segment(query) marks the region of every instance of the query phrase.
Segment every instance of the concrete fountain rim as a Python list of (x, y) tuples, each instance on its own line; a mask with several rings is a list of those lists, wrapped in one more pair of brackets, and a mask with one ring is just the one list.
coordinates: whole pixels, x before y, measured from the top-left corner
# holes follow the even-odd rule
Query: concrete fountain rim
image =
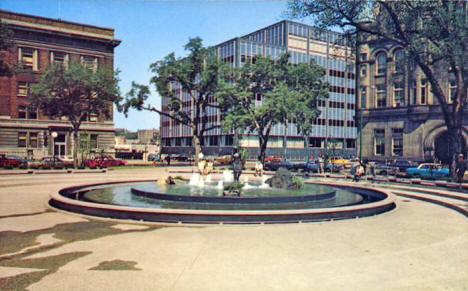
[[(325, 216), (329, 214), (330, 218), (311, 220), (312, 221), (318, 221), (351, 218), (374, 215), (392, 210), (396, 207), (394, 195), (387, 191), (344, 182), (339, 185), (330, 182), (306, 181), (306, 183), (324, 185), (335, 187), (361, 189), (366, 191), (377, 192), (386, 196), (382, 200), (358, 205), (327, 208), (307, 209), (267, 210), (204, 210), (182, 209), (167, 209), (145, 208), (94, 203), (76, 200), (63, 196), (63, 193), (96, 186), (142, 182), (151, 182), (157, 180), (151, 179), (133, 179), (129, 180), (119, 180), (96, 183), (76, 185), (63, 188), (56, 193), (52, 193), (49, 205), (54, 208), (90, 216), (93, 217), (106, 217), (120, 220), (122, 216), (125, 219), (138, 220), (140, 219), (127, 218), (137, 214), (146, 215), (168, 215), (186, 217), (192, 216), (201, 217), (214, 217), (218, 216), (227, 217), (237, 217), (237, 220), (240, 216), (251, 217), (267, 217), (278, 218), (278, 223), (287, 222), (298, 222), (302, 219), (294, 219), (283, 221), (281, 218), (299, 216)], [(88, 213), (99, 213), (100, 211), (109, 212), (120, 217), (109, 217), (109, 215), (93, 215)], [(223, 221), (215, 222), (189, 222), (179, 221), (186, 223), (220, 223)], [(333, 218), (340, 215), (347, 216), (343, 218)], [(262, 220), (257, 222), (246, 222), (249, 223), (262, 223)], [(149, 222), (159, 222), (156, 220)]]

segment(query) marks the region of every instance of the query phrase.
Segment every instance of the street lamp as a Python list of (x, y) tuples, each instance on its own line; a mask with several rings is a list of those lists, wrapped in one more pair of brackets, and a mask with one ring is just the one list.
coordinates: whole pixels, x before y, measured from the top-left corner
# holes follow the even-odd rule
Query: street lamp
[(55, 131), (51, 133), (52, 138), (53, 154), (53, 165), (55, 169), (56, 150), (55, 147), (55, 137), (56, 139), (58, 135)]

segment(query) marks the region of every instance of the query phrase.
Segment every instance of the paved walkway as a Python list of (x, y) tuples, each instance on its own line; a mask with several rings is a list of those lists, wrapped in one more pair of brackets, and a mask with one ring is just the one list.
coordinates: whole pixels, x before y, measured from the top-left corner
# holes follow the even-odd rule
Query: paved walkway
[(442, 206), (405, 197), (397, 197), (398, 209), (381, 215), (358, 219), (318, 223), (275, 225), (172, 226), (129, 224), (114, 221), (96, 220), (51, 210), (46, 206), (49, 194), (63, 187), (77, 184), (124, 179), (157, 177), (165, 169), (121, 170), (95, 174), (0, 176), (0, 290), (213, 290), (393, 290), (468, 290), (468, 217)]

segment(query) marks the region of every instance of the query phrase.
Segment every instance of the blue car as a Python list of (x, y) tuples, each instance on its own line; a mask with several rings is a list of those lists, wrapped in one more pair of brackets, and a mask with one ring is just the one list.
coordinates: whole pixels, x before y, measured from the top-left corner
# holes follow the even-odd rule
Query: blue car
[(417, 168), (414, 167), (406, 169), (406, 173), (410, 175), (410, 176), (424, 178), (437, 178), (448, 177), (449, 175), (449, 169), (445, 168), (438, 164), (426, 163), (422, 163), (424, 164), (420, 164)]

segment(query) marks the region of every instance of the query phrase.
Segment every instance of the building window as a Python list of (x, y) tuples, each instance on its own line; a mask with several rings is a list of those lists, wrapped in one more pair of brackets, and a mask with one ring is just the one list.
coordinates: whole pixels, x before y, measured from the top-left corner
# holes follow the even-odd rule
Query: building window
[(396, 51), (394, 55), (394, 71), (397, 72), (401, 72), (403, 71), (404, 59), (404, 55), (403, 50), (400, 49)]
[(90, 137), (90, 149), (97, 149), (98, 147), (98, 135), (96, 134), (91, 134)]
[(427, 100), (427, 80), (421, 80), (420, 85), (421, 83), (420, 90), (420, 104), (426, 104)]
[(98, 67), (98, 58), (94, 56), (88, 56), (84, 55), (82, 56), (81, 57), (81, 63), (83, 66), (96, 72)]
[(393, 88), (393, 101), (394, 107), (399, 107), (404, 106), (405, 102), (404, 90), (403, 85), (402, 83), (394, 83)]
[(360, 95), (361, 99), (360, 97), (361, 108), (366, 108), (367, 100), (367, 90), (366, 86), (360, 86)]
[(455, 98), (456, 97), (457, 85), (455, 80), (450, 80), (449, 83), (449, 102), (453, 102)]
[(322, 142), (323, 138), (309, 138), (309, 147), (316, 148), (321, 148), (322, 146)]
[(384, 156), (385, 154), (385, 130), (383, 129), (375, 129), (374, 132), (374, 147), (375, 155), (378, 156)]
[(416, 82), (414, 81), (411, 82), (411, 87), (410, 92), (412, 96), (412, 104), (415, 105), (417, 104), (417, 89)]
[(377, 70), (376, 71), (377, 75), (385, 75), (386, 73), (387, 64), (386, 55), (386, 54), (382, 52), (378, 54), (376, 58), (376, 66)]
[(54, 51), (50, 53), (50, 64), (61, 64), (65, 66), (66, 67), (68, 67), (69, 59), (69, 54), (64, 52), (60, 52)]
[(351, 149), (355, 148), (356, 146), (356, 140), (354, 139), (346, 139), (346, 148)]
[(30, 132), (29, 135), (29, 147), (33, 148), (37, 148), (38, 146), (38, 133), (36, 132)]
[(25, 68), (33, 71), (37, 71), (38, 69), (38, 50), (36, 49), (23, 47), (19, 47), (18, 50), (18, 60), (21, 65)]
[(403, 129), (401, 128), (392, 128), (392, 155), (395, 156), (403, 156)]
[(360, 73), (361, 77), (365, 77), (367, 74), (367, 65), (363, 64), (364, 65), (360, 65)]
[(25, 132), (18, 132), (18, 147), (26, 147), (26, 143), (27, 133)]
[(18, 118), (21, 119), (26, 119), (27, 117), (27, 111), (26, 106), (18, 106)]
[(98, 120), (98, 115), (94, 113), (91, 113), (87, 116), (89, 117), (88, 120), (90, 122), (97, 122)]
[(17, 89), (17, 95), (20, 96), (27, 96), (28, 94), (29, 84), (26, 82), (18, 82)]
[(210, 136), (208, 142), (209, 140), (209, 146), (217, 146), (218, 144), (218, 137), (216, 136)]
[(26, 117), (29, 119), (37, 119), (38, 117), (38, 112), (37, 108), (33, 107), (34, 106), (29, 106), (27, 109), (28, 116)]
[(360, 56), (360, 60), (362, 61), (366, 61), (367, 59), (367, 54), (365, 53), (361, 53)]
[(386, 85), (384, 84), (378, 84), (380, 85), (376, 85), (376, 107), (379, 108), (386, 107)]

